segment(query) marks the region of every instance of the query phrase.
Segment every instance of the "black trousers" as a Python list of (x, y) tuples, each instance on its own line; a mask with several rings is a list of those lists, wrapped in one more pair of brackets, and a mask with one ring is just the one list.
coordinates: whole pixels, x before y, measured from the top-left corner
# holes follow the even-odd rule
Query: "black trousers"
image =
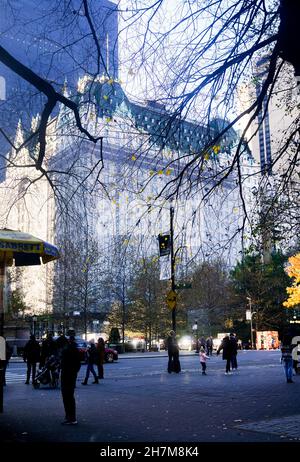
[(104, 377), (104, 369), (103, 364), (98, 363), (97, 365), (98, 371), (98, 377), (99, 379), (103, 379)]
[(227, 358), (226, 361), (226, 372), (230, 372), (231, 366), (230, 368), (231, 364), (231, 358)]
[(36, 362), (28, 362), (27, 360), (27, 382), (31, 381), (30, 380), (31, 371), (32, 369), (32, 382), (34, 382), (36, 373)]
[(61, 390), (63, 401), (65, 412), (65, 416), (66, 420), (72, 421), (76, 421), (76, 404), (74, 394), (76, 383), (77, 373), (73, 373), (62, 371), (61, 376)]
[(233, 354), (231, 358), (231, 361), (232, 369), (237, 369), (238, 365), (237, 367), (237, 355), (235, 354)]
[(168, 365), (168, 373), (174, 372), (178, 373), (181, 371), (181, 367), (179, 359), (179, 352), (173, 352), (169, 351), (168, 354), (169, 358)]

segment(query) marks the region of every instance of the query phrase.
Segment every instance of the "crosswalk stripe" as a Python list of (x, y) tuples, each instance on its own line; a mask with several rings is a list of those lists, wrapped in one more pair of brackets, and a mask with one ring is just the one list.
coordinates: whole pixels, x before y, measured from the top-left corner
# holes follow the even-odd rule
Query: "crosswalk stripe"
[(26, 378), (26, 373), (22, 374), (18, 374), (7, 371), (6, 372), (5, 377), (6, 383), (14, 383), (25, 382)]

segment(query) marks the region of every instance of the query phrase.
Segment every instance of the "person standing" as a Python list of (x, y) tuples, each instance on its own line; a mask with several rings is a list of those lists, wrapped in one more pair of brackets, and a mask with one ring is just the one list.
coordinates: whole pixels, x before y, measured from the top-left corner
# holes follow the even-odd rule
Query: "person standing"
[(100, 337), (98, 340), (96, 347), (98, 353), (97, 358), (98, 378), (99, 379), (104, 379), (104, 367), (103, 367), (105, 359), (105, 344), (103, 338)]
[(202, 346), (199, 353), (201, 368), (202, 366), (202, 375), (206, 375), (206, 360), (209, 359), (209, 355), (206, 355), (205, 350)]
[(168, 361), (168, 373), (169, 373), (173, 372), (178, 373), (181, 371), (181, 367), (179, 359), (179, 347), (176, 339), (176, 335), (175, 331), (171, 330), (167, 338), (166, 344), (167, 346), (169, 360)]
[(94, 377), (94, 384), (98, 384), (98, 377), (94, 369), (94, 365), (98, 364), (98, 352), (95, 345), (94, 340), (91, 340), (90, 343), (89, 348), (87, 352), (87, 364), (86, 375), (84, 380), (81, 385), (86, 385), (88, 384), (88, 380), (90, 373), (91, 372)]
[(40, 369), (44, 366), (46, 362), (52, 355), (56, 356), (57, 355), (57, 351), (56, 342), (54, 341), (52, 333), (48, 333), (46, 339), (43, 340), (40, 355), (40, 363), (39, 365)]
[(223, 360), (226, 360), (226, 370), (225, 374), (227, 375), (231, 374), (230, 370), (232, 354), (232, 344), (228, 335), (226, 335), (223, 339), (217, 351), (217, 356), (223, 349)]
[(209, 336), (206, 341), (206, 349), (208, 356), (212, 356), (213, 350), (213, 340), (212, 336)]
[(237, 370), (238, 366), (237, 364), (237, 360), (238, 346), (236, 336), (234, 333), (230, 333), (230, 338), (232, 353), (231, 358), (231, 362), (232, 370)]
[(34, 383), (36, 372), (36, 365), (40, 360), (40, 346), (36, 339), (34, 335), (31, 335), (29, 340), (26, 344), (24, 348), (23, 356), (23, 360), (27, 363), (27, 376), (25, 384), (29, 384), (31, 372), (32, 372), (32, 383)]
[(80, 356), (74, 336), (70, 336), (68, 344), (66, 348), (62, 351), (61, 362), (61, 390), (65, 412), (65, 419), (61, 424), (70, 425), (77, 425), (76, 414), (76, 404), (74, 394), (76, 383), (77, 375), (80, 369), (81, 365), (80, 360)]
[(65, 335), (60, 331), (58, 334), (58, 338), (55, 340), (56, 348), (57, 355), (59, 360), (61, 360), (63, 350), (68, 346), (68, 341)]
[(204, 336), (203, 335), (200, 339), (200, 350), (202, 346), (205, 350), (206, 346), (206, 341)]
[(281, 349), (282, 356), (281, 357), (281, 362), (283, 363), (286, 377), (287, 383), (293, 383), (292, 377), (293, 371), (293, 363), (292, 350), (292, 346), (291, 344), (289, 345), (283, 345)]

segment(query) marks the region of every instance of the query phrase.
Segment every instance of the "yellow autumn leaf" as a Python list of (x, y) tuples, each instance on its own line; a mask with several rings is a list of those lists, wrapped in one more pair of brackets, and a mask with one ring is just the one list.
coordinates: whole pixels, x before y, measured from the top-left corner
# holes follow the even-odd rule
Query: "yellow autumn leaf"
[(105, 121), (108, 123), (113, 119), (110, 117), (106, 117)]
[(110, 85), (114, 83), (114, 81), (111, 77), (108, 81), (108, 85), (109, 83)]
[(134, 161), (136, 160), (135, 154), (134, 156), (133, 154), (131, 159)]
[(216, 154), (218, 154), (221, 149), (222, 148), (218, 145), (214, 145), (213, 148), (213, 152)]
[(149, 175), (152, 176), (155, 172), (152, 170), (150, 170)]
[(286, 287), (286, 291), (289, 296), (287, 300), (283, 302), (283, 306), (290, 308), (296, 306), (300, 304), (300, 253), (299, 253), (289, 258), (289, 265), (286, 269), (288, 276), (293, 279), (292, 287)]
[(165, 174), (169, 176), (172, 172), (172, 170), (171, 169), (167, 169), (165, 173)]
[(104, 100), (108, 100), (109, 96), (107, 95), (103, 95), (103, 98)]
[(205, 160), (209, 160), (210, 156), (211, 155), (207, 152), (204, 153), (204, 158)]
[(163, 170), (159, 170), (158, 173), (158, 175), (162, 175), (163, 174)]

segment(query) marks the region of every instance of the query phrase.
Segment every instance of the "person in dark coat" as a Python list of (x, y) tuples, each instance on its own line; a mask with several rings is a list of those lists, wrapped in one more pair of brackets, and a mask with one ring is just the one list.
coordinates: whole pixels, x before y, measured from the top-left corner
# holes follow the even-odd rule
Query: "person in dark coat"
[(179, 359), (179, 347), (176, 338), (176, 333), (172, 330), (171, 330), (167, 338), (166, 343), (169, 358), (168, 363), (168, 373), (174, 372), (178, 373), (181, 371), (181, 367)]
[(55, 341), (57, 354), (58, 358), (61, 360), (62, 355), (62, 351), (67, 347), (69, 342), (68, 341), (67, 337), (61, 332), (59, 332), (59, 336), (58, 337)]
[(98, 377), (94, 369), (94, 365), (98, 364), (98, 352), (95, 345), (93, 340), (91, 340), (90, 343), (89, 348), (87, 352), (87, 364), (86, 375), (84, 380), (81, 385), (87, 385), (90, 372), (93, 374), (94, 378), (94, 384), (98, 384)]
[(230, 339), (232, 351), (231, 362), (232, 370), (237, 370), (238, 367), (237, 362), (238, 345), (236, 337), (237, 336), (233, 333), (230, 334)]
[(103, 367), (105, 359), (105, 344), (103, 338), (100, 337), (98, 340), (96, 347), (98, 353), (97, 360), (98, 375), (98, 379), (104, 379), (104, 367)]
[(232, 354), (232, 344), (228, 335), (225, 337), (224, 337), (217, 351), (217, 355), (219, 355), (220, 351), (223, 350), (223, 360), (226, 360), (226, 371), (225, 373), (226, 375), (230, 374), (230, 370)]
[(46, 338), (42, 343), (41, 351), (40, 356), (40, 366), (39, 364), (40, 369), (44, 366), (47, 360), (53, 355), (57, 356), (57, 347), (56, 342), (55, 342), (51, 333), (48, 333)]
[(34, 335), (31, 335), (29, 340), (26, 344), (24, 348), (23, 356), (23, 360), (27, 363), (27, 378), (25, 384), (29, 384), (30, 380), (31, 370), (32, 372), (32, 383), (34, 382), (36, 373), (36, 365), (40, 360), (40, 346), (36, 339)]
[(62, 351), (61, 362), (61, 390), (65, 412), (65, 419), (62, 423), (66, 425), (73, 425), (77, 424), (76, 415), (76, 404), (74, 394), (76, 383), (77, 375), (79, 371), (81, 366), (80, 359), (80, 354), (76, 344), (74, 336), (70, 336), (67, 347)]
[(212, 356), (213, 350), (213, 338), (210, 336), (209, 336), (206, 341), (206, 349), (208, 356)]
[(281, 349), (282, 354), (281, 359), (282, 364), (283, 362), (286, 377), (287, 383), (293, 383), (292, 377), (293, 367), (293, 361), (292, 350), (293, 348), (291, 344), (287, 345), (283, 345)]

